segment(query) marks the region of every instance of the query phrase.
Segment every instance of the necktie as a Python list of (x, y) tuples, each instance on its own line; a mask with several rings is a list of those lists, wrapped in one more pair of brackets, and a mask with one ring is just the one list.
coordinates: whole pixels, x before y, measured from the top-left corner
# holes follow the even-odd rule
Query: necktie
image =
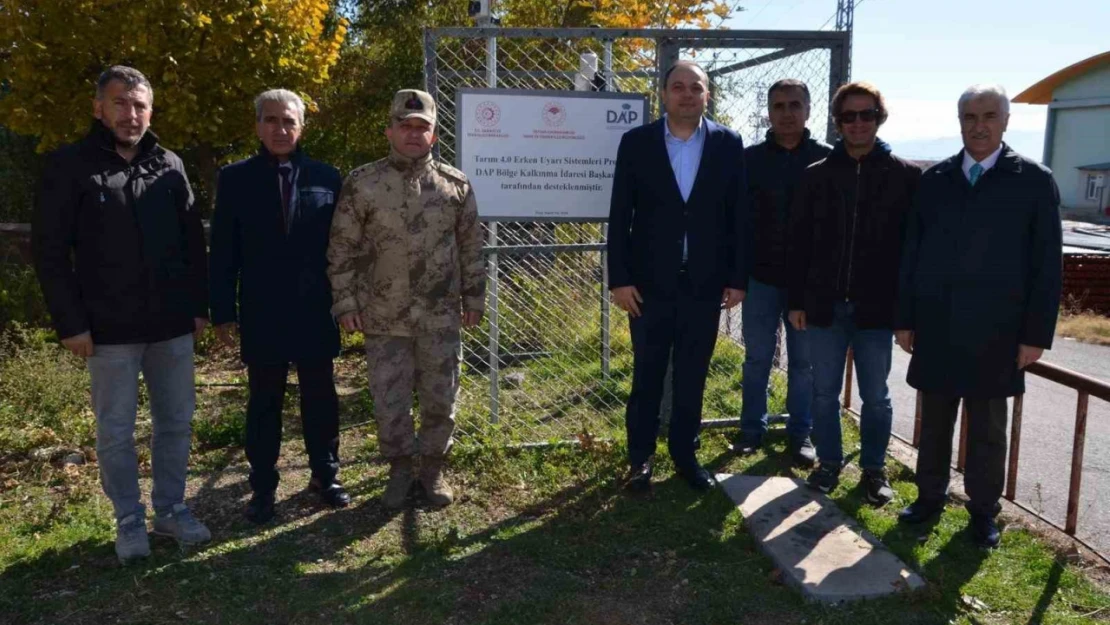
[(290, 167), (279, 167), (279, 173), (281, 177), (281, 198), (283, 222), (287, 235), (290, 230), (292, 219), (290, 213), (292, 190), (292, 171)]
[(981, 176), (983, 172), (983, 168), (981, 164), (977, 163), (972, 165), (969, 171), (969, 181), (972, 186), (976, 186), (975, 185)]

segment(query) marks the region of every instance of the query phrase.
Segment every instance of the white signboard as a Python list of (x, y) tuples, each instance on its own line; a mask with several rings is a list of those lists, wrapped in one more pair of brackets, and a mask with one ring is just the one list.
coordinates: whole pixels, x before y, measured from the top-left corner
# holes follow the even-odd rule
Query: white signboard
[(457, 99), (456, 166), (467, 174), (474, 188), (480, 215), (484, 219), (535, 221), (581, 220), (604, 220), (608, 218), (615, 160), (621, 136), (628, 130), (646, 123), (647, 99), (645, 95), (596, 92), (478, 89), (459, 89)]

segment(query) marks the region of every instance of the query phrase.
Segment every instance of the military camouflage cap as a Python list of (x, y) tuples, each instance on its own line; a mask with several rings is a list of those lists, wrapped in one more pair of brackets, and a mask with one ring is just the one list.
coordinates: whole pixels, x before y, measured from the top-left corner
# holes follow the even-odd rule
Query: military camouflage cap
[(431, 95), (423, 91), (412, 89), (404, 89), (397, 92), (394, 96), (390, 111), (390, 118), (399, 121), (411, 118), (420, 118), (432, 124), (436, 123), (436, 105)]

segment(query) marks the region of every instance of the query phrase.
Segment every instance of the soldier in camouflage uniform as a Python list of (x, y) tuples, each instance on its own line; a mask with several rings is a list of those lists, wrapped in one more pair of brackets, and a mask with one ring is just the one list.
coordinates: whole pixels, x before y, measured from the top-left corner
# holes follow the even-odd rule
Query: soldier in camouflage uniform
[[(454, 403), (458, 385), (461, 326), (477, 326), (484, 308), (485, 268), (481, 252), (482, 236), (473, 189), (463, 173), (432, 158), (436, 114), (435, 103), (427, 92), (408, 89), (395, 94), (386, 133), (392, 147), (388, 157), (353, 170), (344, 183), (332, 223), (328, 254), (335, 314), (344, 330), (364, 332), (371, 391), (381, 450), (392, 466), (383, 501), (390, 508), (401, 508), (414, 482), (414, 452), (421, 456), (419, 478), (430, 504), (447, 506), (454, 497), (442, 474), (454, 427)], [(417, 450), (412, 410), (414, 388), (419, 397), (421, 426)]]

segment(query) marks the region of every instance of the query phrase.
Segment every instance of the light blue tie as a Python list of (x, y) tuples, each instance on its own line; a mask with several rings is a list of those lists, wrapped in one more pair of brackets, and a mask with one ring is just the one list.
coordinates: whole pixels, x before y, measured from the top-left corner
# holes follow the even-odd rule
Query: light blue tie
[(971, 185), (974, 186), (980, 178), (984, 170), (981, 164), (975, 162), (972, 166), (969, 171), (969, 180)]

